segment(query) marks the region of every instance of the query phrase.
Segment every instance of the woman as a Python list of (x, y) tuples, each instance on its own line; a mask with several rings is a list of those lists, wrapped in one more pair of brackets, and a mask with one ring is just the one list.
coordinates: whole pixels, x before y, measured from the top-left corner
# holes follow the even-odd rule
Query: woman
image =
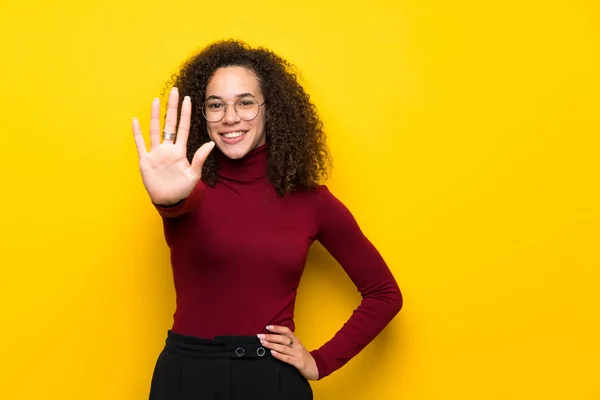
[[(151, 149), (147, 151), (137, 118), (132, 123), (138, 151), (141, 175), (146, 189), (163, 220), (165, 239), (170, 248), (177, 303), (173, 326), (155, 367), (150, 396), (151, 400), (176, 399), (313, 399), (308, 380), (322, 379), (341, 367), (367, 345), (398, 313), (402, 305), (402, 297), (396, 281), (379, 253), (363, 234), (348, 209), (318, 182), (328, 173), (329, 161), (322, 125), (314, 106), (297, 80), (290, 64), (272, 52), (262, 48), (254, 49), (239, 41), (222, 41), (210, 45), (183, 65), (170, 92), (161, 143), (158, 98), (153, 101), (150, 128)], [(309, 351), (295, 335), (293, 317), (296, 293), (310, 246), (315, 239), (319, 241), (343, 267), (362, 295), (362, 301), (348, 321), (331, 340), (318, 349)]]

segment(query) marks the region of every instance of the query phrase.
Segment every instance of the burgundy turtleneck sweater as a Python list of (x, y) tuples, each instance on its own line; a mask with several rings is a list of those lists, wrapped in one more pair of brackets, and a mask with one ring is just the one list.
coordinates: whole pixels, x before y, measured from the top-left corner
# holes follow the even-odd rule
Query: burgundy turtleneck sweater
[(341, 265), (362, 295), (362, 301), (350, 318), (331, 340), (310, 354), (315, 358), (321, 379), (341, 367), (366, 346), (392, 319), (402, 307), (402, 296), (394, 277), (376, 249), (363, 234), (351, 213), (324, 185), (279, 197), (267, 177), (268, 143), (253, 150), (242, 159), (232, 160), (219, 153), (219, 179), (214, 188), (200, 182), (188, 198), (173, 207), (156, 206), (163, 219), (165, 238), (170, 249), (177, 303), (172, 330), (181, 334), (209, 338), (220, 335), (253, 335), (264, 333), (267, 325), (282, 325), (294, 330), (294, 309), (297, 290), (311, 244), (317, 239)]

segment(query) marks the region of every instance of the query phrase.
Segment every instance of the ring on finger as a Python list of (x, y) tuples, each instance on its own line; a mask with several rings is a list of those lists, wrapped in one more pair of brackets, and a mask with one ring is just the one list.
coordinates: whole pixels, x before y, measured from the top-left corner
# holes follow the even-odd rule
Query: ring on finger
[(292, 347), (294, 343), (293, 339), (290, 338), (290, 340), (287, 346), (290, 347)]
[(164, 132), (163, 130), (162, 138), (165, 140), (171, 140), (175, 139), (176, 135), (176, 133), (174, 132), (169, 132), (165, 130)]

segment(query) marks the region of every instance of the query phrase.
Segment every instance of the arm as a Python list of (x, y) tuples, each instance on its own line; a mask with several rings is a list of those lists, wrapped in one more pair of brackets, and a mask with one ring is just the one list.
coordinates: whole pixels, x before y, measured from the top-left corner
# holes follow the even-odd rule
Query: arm
[(189, 196), (172, 205), (161, 205), (153, 203), (161, 216), (165, 218), (175, 218), (188, 213), (198, 208), (204, 197), (206, 192), (206, 189), (204, 184), (201, 180), (193, 190)]
[(317, 212), (319, 224), (317, 239), (342, 266), (361, 294), (362, 300), (349, 319), (331, 340), (318, 349), (311, 352), (319, 371), (319, 379), (323, 378), (341, 367), (356, 355), (378, 335), (400, 310), (402, 306), (402, 296), (394, 276), (377, 250), (361, 231), (355, 219), (347, 208), (329, 192), (326, 186), (322, 186), (317, 189)]

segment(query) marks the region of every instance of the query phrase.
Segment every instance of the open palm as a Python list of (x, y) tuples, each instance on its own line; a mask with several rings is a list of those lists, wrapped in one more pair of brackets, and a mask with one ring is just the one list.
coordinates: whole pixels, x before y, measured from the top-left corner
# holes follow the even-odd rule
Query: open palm
[(150, 135), (151, 149), (147, 151), (146, 144), (141, 132), (139, 121), (134, 117), (132, 125), (135, 142), (138, 150), (140, 171), (144, 185), (153, 203), (163, 205), (173, 204), (189, 196), (200, 180), (204, 162), (214, 147), (214, 142), (205, 143), (197, 150), (190, 165), (186, 155), (186, 150), (190, 127), (191, 111), (191, 101), (189, 97), (185, 97), (182, 105), (180, 122), (177, 128), (177, 121), (179, 94), (177, 89), (173, 88), (170, 93), (167, 108), (164, 131), (173, 132), (178, 129), (176, 139), (164, 139), (161, 144), (160, 135), (160, 104), (159, 99), (155, 98), (152, 104), (150, 127)]

